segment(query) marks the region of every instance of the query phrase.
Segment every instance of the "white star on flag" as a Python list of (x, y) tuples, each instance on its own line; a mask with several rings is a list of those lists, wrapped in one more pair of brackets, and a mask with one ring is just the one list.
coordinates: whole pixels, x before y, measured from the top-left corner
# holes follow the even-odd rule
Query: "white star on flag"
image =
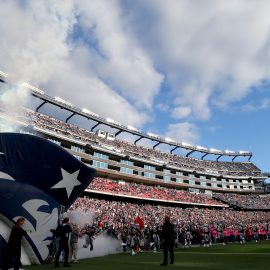
[(11, 176), (10, 175), (5, 173), (1, 171), (0, 172), (0, 178), (8, 180), (12, 180), (15, 181), (15, 179)]
[(61, 188), (65, 188), (67, 193), (68, 198), (69, 198), (75, 186), (81, 185), (81, 182), (78, 181), (77, 178), (80, 170), (78, 170), (72, 173), (68, 173), (68, 172), (61, 168), (62, 176), (62, 180), (57, 183), (57, 184), (50, 188), (54, 189)]

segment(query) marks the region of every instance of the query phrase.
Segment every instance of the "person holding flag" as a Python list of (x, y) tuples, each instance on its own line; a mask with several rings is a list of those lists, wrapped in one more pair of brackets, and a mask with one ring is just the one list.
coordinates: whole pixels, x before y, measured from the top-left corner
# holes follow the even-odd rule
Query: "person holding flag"
[(134, 223), (139, 225), (140, 229), (143, 229), (144, 227), (144, 222), (143, 221), (139, 216), (138, 214), (134, 221)]

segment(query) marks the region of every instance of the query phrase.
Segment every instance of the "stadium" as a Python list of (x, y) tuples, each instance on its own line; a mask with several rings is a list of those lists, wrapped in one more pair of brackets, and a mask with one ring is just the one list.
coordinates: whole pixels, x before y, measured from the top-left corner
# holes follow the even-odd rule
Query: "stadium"
[[(24, 107), (20, 108), (12, 115), (1, 105), (1, 119), (16, 126), (16, 132), (38, 136), (61, 147), (87, 166), (96, 170), (96, 176), (73, 203), (67, 207), (61, 205), (61, 213), (66, 212), (70, 215), (77, 213), (92, 217), (80, 226), (92, 226), (97, 234), (105, 234), (119, 241), (116, 254), (123, 252), (129, 256), (145, 252), (144, 260), (152, 260), (149, 254), (162, 250), (159, 236), (164, 216), (169, 215), (175, 227), (175, 247), (180, 248), (185, 256), (200, 256), (201, 252), (208, 252), (201, 247), (215, 246), (214, 252), (220, 253), (225, 245), (249, 243), (245, 246), (247, 254), (251, 254), (255, 243), (260, 242), (263, 249), (268, 249), (264, 241), (269, 239), (270, 203), (266, 181), (270, 174), (261, 171), (252, 161), (253, 152), (221, 150), (192, 145), (142, 131), (130, 126), (125, 126), (109, 118), (104, 118), (88, 109), (81, 109), (59, 97), (51, 97), (41, 90), (25, 82), (22, 86), (39, 104), (34, 110)], [(63, 120), (41, 113), (42, 108), (49, 104), (60, 110), (68, 111), (69, 116)], [(89, 129), (68, 123), (73, 116), (89, 120)], [(0, 76), (1, 85), (9, 85), (8, 75), (1, 71)], [(119, 135), (127, 134), (134, 141), (119, 139)], [(187, 252), (193, 245), (195, 250), (193, 255)], [(1, 132), (6, 132), (6, 125), (1, 125)], [(167, 146), (167, 151), (160, 150), (160, 145)], [(137, 247), (131, 245), (136, 235)], [(136, 264), (136, 255), (130, 259)], [(121, 260), (118, 254), (113, 260)], [(141, 141), (148, 142), (144, 146)], [(98, 258), (92, 259), (100, 263)], [(50, 253), (44, 261), (50, 258)], [(178, 150), (185, 154), (178, 154)]]

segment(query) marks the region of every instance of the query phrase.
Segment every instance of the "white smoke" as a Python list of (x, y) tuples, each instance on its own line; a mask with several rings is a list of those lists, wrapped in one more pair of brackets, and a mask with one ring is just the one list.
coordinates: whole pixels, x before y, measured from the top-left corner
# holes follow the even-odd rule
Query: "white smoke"
[(29, 102), (30, 98), (28, 90), (20, 84), (8, 83), (10, 84), (3, 85), (0, 90), (0, 105), (1, 109), (0, 120), (0, 131), (12, 132), (19, 131), (20, 123), (20, 117), (22, 117), (21, 110), (22, 106), (26, 106)]
[[(67, 39), (70, 32), (76, 22), (76, 10), (73, 1), (53, 1), (55, 0), (41, 1), (25, 1), (25, 6), (23, 7), (15, 1), (3, 1), (0, 13), (1, 17), (0, 21), (6, 21), (5, 25), (2, 24), (3, 28), (3, 37), (0, 42), (1, 51), (0, 56), (2, 60), (3, 72), (8, 73), (8, 77), (12, 76), (13, 80), (18, 82), (22, 80), (37, 86), (41, 83), (47, 82), (54, 73), (61, 65), (62, 61), (69, 55), (69, 48)], [(13, 15), (10, 16), (4, 16), (9, 13)]]
[(121, 247), (120, 242), (118, 239), (112, 238), (106, 235), (102, 234), (103, 235), (98, 235), (94, 240), (93, 249), (91, 252), (89, 247), (85, 248), (83, 246), (85, 243), (85, 237), (80, 238), (78, 244), (78, 258), (81, 259), (86, 258), (90, 258), (104, 256), (118, 253), (121, 251)]
[(88, 211), (87, 212), (79, 209), (76, 209), (76, 210), (68, 212), (66, 215), (67, 216), (70, 218), (70, 222), (76, 224), (80, 227), (82, 228), (83, 227), (87, 224), (92, 224), (94, 219), (94, 214)]
[[(93, 243), (93, 249), (91, 252), (89, 246), (86, 248), (84, 247), (86, 243), (86, 235), (80, 236), (78, 244), (78, 259), (97, 257), (104, 256), (111, 254), (119, 253), (121, 250), (121, 244), (119, 240), (115, 238), (111, 238), (104, 233), (96, 236)], [(87, 225), (92, 225), (95, 217), (94, 213), (78, 210), (71, 211), (66, 214), (70, 219), (71, 223), (79, 225), (81, 228)]]
[[(25, 82), (38, 86), (48, 81), (61, 64), (64, 59), (69, 55), (68, 36), (76, 21), (76, 9), (72, 1), (70, 3), (64, 2), (56, 2), (52, 0), (46, 1), (25, 1), (25, 8), (13, 1), (4, 2), (0, 12), (0, 17), (7, 22), (3, 25), (3, 37), (0, 42), (1, 53), (0, 53), (2, 74), (7, 74), (7, 84), (0, 83), (0, 109), (9, 115), (8, 120), (1, 121), (1, 131), (18, 131), (18, 125), (9, 117), (18, 114), (18, 109), (23, 106), (27, 107), (31, 106), (31, 101), (29, 91), (21, 85)], [(3, 11), (4, 11), (13, 15), (4, 17)], [(18, 24), (20, 21), (25, 23)], [(16, 25), (16, 27), (9, 28)]]

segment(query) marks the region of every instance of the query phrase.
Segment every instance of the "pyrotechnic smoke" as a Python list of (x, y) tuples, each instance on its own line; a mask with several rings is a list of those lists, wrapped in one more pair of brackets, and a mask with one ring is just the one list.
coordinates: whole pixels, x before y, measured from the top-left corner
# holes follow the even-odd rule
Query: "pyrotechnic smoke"
[(21, 110), (22, 106), (26, 106), (29, 100), (29, 95), (28, 90), (24, 87), (22, 85), (18, 84), (8, 83), (10, 84), (3, 85), (0, 90), (0, 102), (1, 108), (0, 127), (0, 131), (4, 131), (13, 132), (18, 131), (19, 127), (19, 123), (18, 120), (22, 117), (21, 112)]
[[(87, 236), (85, 235), (79, 238), (78, 247), (78, 258), (80, 259), (85, 258), (89, 258), (103, 256), (111, 254), (119, 253), (121, 250), (121, 245), (119, 240), (108, 236), (105, 234), (101, 234), (94, 238), (94, 247), (92, 251), (90, 251), (90, 247), (84, 248), (83, 246), (85, 245)], [(92, 225), (94, 218), (94, 214), (90, 212), (86, 212), (81, 210), (77, 210), (69, 212), (68, 212), (67, 216), (69, 216), (71, 224), (72, 223), (78, 224), (81, 228), (82, 227), (86, 224), (88, 224)]]
[(70, 222), (73, 223), (77, 224), (79, 227), (83, 227), (86, 224), (92, 224), (94, 219), (94, 214), (88, 211), (87, 212), (82, 210), (76, 209), (78, 210), (71, 211), (66, 214), (70, 219)]
[[(53, 0), (47, 1), (24, 1), (25, 8), (13, 1), (4, 2), (0, 9), (5, 10), (13, 10), (16, 16), (0, 16), (5, 22), (2, 26), (3, 37), (0, 41), (1, 53), (0, 51), (1, 65), (1, 70), (3, 74), (7, 74), (7, 84), (0, 83), (0, 109), (13, 117), (21, 106), (30, 106), (30, 98), (29, 91), (21, 85), (25, 82), (39, 88), (41, 84), (49, 81), (50, 79), (59, 68), (68, 56), (70, 49), (68, 42), (68, 38), (73, 26), (76, 22), (76, 9), (73, 1), (67, 2), (57, 2)], [(12, 121), (5, 120), (2, 124), (1, 131), (17, 131), (17, 125)], [(10, 25), (18, 25), (10, 32)]]
[(92, 251), (90, 251), (90, 248), (83, 248), (83, 246), (85, 242), (85, 238), (81, 238), (79, 241), (78, 246), (79, 246), (78, 253), (78, 257), (79, 259), (86, 258), (98, 257), (107, 255), (112, 254), (118, 253), (121, 251), (121, 247), (120, 243), (118, 239), (115, 239), (105, 235), (98, 235), (94, 241), (94, 247)]

